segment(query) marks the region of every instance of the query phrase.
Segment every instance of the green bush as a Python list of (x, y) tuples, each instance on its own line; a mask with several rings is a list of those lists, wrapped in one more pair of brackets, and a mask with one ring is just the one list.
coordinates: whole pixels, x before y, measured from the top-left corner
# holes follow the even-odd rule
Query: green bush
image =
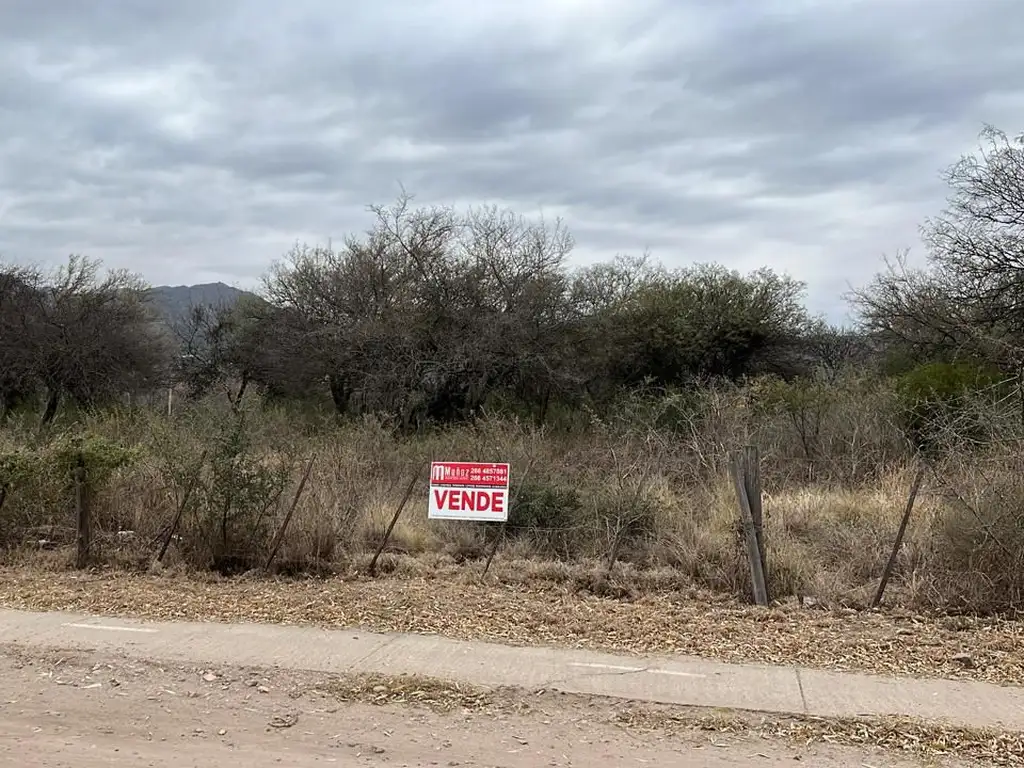
[(769, 413), (782, 415), (790, 424), (798, 440), (803, 458), (811, 462), (821, 457), (821, 433), (840, 395), (835, 386), (824, 380), (808, 377), (802, 377), (792, 381), (786, 381), (774, 378), (766, 378), (756, 383), (752, 391), (762, 409)]
[(998, 372), (988, 367), (970, 362), (936, 362), (918, 366), (896, 378), (896, 389), (899, 400), (901, 424), (907, 436), (919, 450), (930, 453), (951, 449), (966, 441), (975, 441), (983, 439), (988, 429), (985, 419), (970, 406), (987, 394), (993, 394), (999, 389), (1000, 377)]
[(86, 490), (92, 496), (104, 489), (115, 472), (134, 463), (139, 458), (139, 451), (89, 431), (65, 431), (42, 444), (15, 446), (0, 452), (0, 486), (4, 491), (4, 530), (0, 531), (0, 540), (9, 542), (13, 536), (30, 529), (66, 529), (69, 533), (73, 524), (74, 472), (79, 466), (85, 470)]
[(22, 447), (17, 446), (0, 453), (0, 488), (9, 489), (32, 477), (34, 471), (37, 465), (37, 460), (34, 453)]
[(579, 495), (575, 489), (537, 481), (527, 481), (520, 485), (514, 494), (514, 501), (510, 509), (507, 529), (512, 536), (529, 538), (546, 554), (561, 557), (571, 557), (578, 554), (582, 533), (578, 528), (583, 517), (583, 508)]
[(52, 442), (44, 452), (49, 454), (51, 466), (57, 474), (70, 477), (75, 467), (81, 467), (85, 469), (90, 487), (95, 489), (104, 484), (116, 470), (129, 466), (139, 458), (140, 452), (135, 448), (130, 448), (100, 435), (89, 433), (65, 433)]
[(232, 413), (221, 425), (208, 452), (206, 466), (201, 473), (189, 503), (192, 513), (182, 531), (182, 551), (190, 564), (222, 571), (246, 570), (257, 565), (259, 558), (266, 554), (276, 520), (274, 512), (293, 469), (291, 460), (287, 457), (272, 463), (261, 458), (246, 424), (245, 414)]

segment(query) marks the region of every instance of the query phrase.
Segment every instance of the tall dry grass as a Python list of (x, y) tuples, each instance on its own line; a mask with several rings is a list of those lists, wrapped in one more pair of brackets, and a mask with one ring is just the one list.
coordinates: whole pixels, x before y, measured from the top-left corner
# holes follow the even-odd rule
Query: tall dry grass
[[(786, 385), (770, 382), (625, 402), (614, 416), (579, 418), (543, 429), (508, 418), (484, 418), (472, 425), (401, 439), (380, 421), (340, 422), (329, 416), (251, 402), (238, 414), (216, 399), (179, 405), (171, 416), (154, 409), (122, 409), (84, 416), (43, 439), (15, 421), (0, 431), (0, 471), (13, 477), (0, 518), (0, 533), (9, 558), (28, 557), (46, 539), (60, 552), (73, 541), (71, 500), (58, 453), (81, 449), (82, 438), (106, 468), (92, 498), (98, 536), (97, 556), (147, 567), (205, 450), (207, 456), (169, 555), (169, 563), (228, 572), (260, 566), (293, 497), (306, 460), (316, 459), (281, 548), (277, 567), (292, 571), (337, 570), (366, 564), (414, 474), (421, 483), (391, 535), (383, 567), (426, 569), (483, 558), (498, 531), (481, 524), (427, 521), (426, 466), (432, 458), (511, 462), (515, 504), (499, 558), (527, 573), (548, 575), (599, 567), (620, 537), (619, 568), (642, 584), (664, 583), (640, 574), (671, 574), (670, 584), (692, 584), (734, 594), (748, 594), (749, 574), (737, 530), (737, 504), (727, 474), (728, 452), (749, 443), (761, 448), (770, 592), (775, 598), (804, 597), (856, 605), (867, 604), (889, 554), (918, 458), (903, 437), (893, 393), (885, 383), (852, 376), (840, 381)], [(897, 563), (887, 600), (909, 606), (985, 612), (1014, 609), (1024, 600), (1024, 517), (1019, 512), (1024, 484), (1024, 459), (1013, 449), (1016, 432), (1009, 428), (982, 448), (951, 451), (933, 462)], [(34, 465), (12, 474), (10, 456), (20, 456)], [(1010, 425), (1010, 415), (992, 410), (991, 418)]]

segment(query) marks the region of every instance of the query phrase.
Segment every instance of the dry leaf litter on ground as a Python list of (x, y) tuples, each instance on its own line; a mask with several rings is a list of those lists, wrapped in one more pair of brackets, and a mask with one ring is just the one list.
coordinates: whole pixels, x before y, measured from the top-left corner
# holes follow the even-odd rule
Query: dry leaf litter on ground
[[(554, 710), (585, 712), (588, 719), (607, 722), (640, 734), (651, 732), (687, 737), (703, 732), (712, 735), (712, 745), (721, 734), (768, 739), (781, 739), (801, 748), (819, 744), (875, 748), (932, 760), (947, 758), (972, 760), (984, 765), (1024, 765), (1024, 734), (1018, 732), (963, 728), (897, 717), (831, 718), (771, 715), (652, 704), (626, 703), (609, 698), (509, 687), (490, 688), (413, 675), (352, 674), (327, 676), (254, 667), (213, 671), (188, 667), (168, 667), (160, 662), (115, 660), (116, 666), (96, 662), (96, 652), (36, 651), (7, 647), (0, 652), (27, 664), (46, 663), (63, 669), (65, 677), (83, 686), (98, 675), (137, 681), (147, 668), (201, 679), (205, 684), (269, 682), (294, 702), (309, 694), (329, 697), (337, 701), (378, 705), (423, 707), (439, 713), (462, 715), (473, 712), (494, 716), (515, 715), (549, 718)], [(295, 711), (273, 715), (267, 727), (288, 729), (300, 720)]]
[(1024, 684), (1024, 622), (956, 617), (925, 617), (902, 613), (831, 611), (793, 607), (758, 609), (710, 597), (654, 594), (628, 601), (578, 594), (566, 587), (549, 584), (501, 584), (421, 578), (279, 580), (252, 578), (224, 579), (158, 576), (109, 571), (74, 573), (2, 568), (0, 572), (0, 606), (33, 610), (59, 610), (148, 619), (299, 624), (367, 629), (372, 631), (434, 633), (453, 638), (490, 640), (513, 645), (549, 645), (635, 654), (684, 654), (732, 662), (787, 664), (913, 676), (974, 679), (1009, 685)]
[[(651, 705), (628, 705), (623, 708), (611, 700), (589, 697), (591, 702), (608, 708), (610, 722), (640, 731), (698, 731), (755, 735), (764, 738), (781, 738), (801, 746), (819, 743), (846, 746), (873, 747), (929, 758), (951, 757), (972, 759), (991, 765), (1024, 765), (1024, 733), (955, 727), (898, 717), (832, 718), (759, 715), (748, 713), (711, 713), (701, 709)], [(348, 675), (331, 681), (318, 689), (343, 701), (357, 701), (379, 705), (411, 704), (442, 712), (476, 710), (524, 713), (542, 708), (546, 692), (531, 692), (507, 687), (496, 689), (452, 683), (432, 678), (417, 676)], [(573, 700), (587, 698), (568, 695)]]

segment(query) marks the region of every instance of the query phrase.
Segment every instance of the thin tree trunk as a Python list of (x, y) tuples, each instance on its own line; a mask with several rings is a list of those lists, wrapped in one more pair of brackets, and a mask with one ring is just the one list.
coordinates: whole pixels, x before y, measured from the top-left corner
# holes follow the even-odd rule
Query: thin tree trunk
[(331, 396), (337, 413), (342, 414), (347, 413), (350, 396), (348, 390), (340, 376), (331, 374), (328, 381)]
[(1020, 411), (1020, 420), (1023, 427), (1024, 425), (1024, 365), (1019, 365), (1016, 380), (1018, 398)]
[(46, 405), (41, 420), (41, 427), (47, 427), (56, 417), (60, 401), (60, 391), (56, 388), (49, 388)]
[(249, 378), (247, 374), (243, 374), (239, 388), (232, 401), (232, 405), (236, 408), (240, 407), (241, 401), (247, 390), (249, 383)]
[(550, 405), (551, 395), (551, 388), (547, 387), (542, 398), (536, 424), (543, 427), (546, 422)]
[(889, 558), (884, 568), (878, 587), (871, 603), (871, 608), (877, 608), (880, 604), (897, 559), (913, 510), (916, 499), (924, 479), (926, 466), (922, 464), (915, 475), (904, 511)]
[(75, 467), (73, 475), (74, 481), (77, 526), (76, 549), (76, 568), (80, 570), (87, 567), (89, 559), (91, 540), (91, 525), (87, 479), (87, 474), (81, 457), (79, 457), (79, 466)]

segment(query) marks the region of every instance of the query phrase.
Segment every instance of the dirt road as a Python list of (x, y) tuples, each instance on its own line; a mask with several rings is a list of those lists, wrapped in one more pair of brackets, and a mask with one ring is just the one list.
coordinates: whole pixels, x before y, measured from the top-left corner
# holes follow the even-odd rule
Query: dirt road
[(537, 698), (531, 705), (476, 709), (458, 706), (448, 713), (418, 705), (376, 705), (344, 700), (322, 674), (246, 669), (207, 669), (132, 660), (118, 653), (4, 648), (0, 652), (0, 764), (36, 768), (120, 766), (232, 766), (442, 766), (524, 768), (543, 766), (706, 766), (713, 768), (807, 764), (829, 768), (870, 765), (878, 768), (917, 765), (913, 760), (898, 760), (880, 751), (817, 746), (805, 748), (755, 737), (682, 730), (678, 732), (635, 732), (610, 723), (614, 702), (553, 694)]

